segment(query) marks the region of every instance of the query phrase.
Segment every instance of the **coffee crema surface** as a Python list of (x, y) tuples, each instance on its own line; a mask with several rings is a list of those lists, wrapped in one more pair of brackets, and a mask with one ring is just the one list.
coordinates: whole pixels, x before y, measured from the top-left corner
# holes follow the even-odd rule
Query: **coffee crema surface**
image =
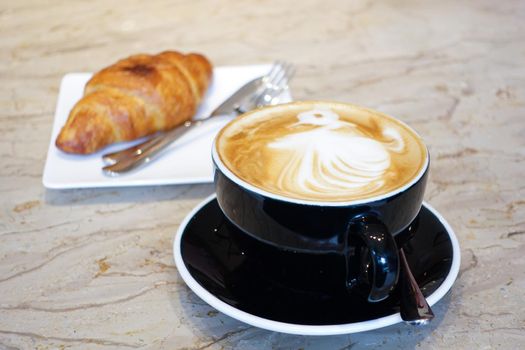
[(386, 194), (406, 185), (418, 175), (426, 165), (428, 155), (425, 146), (419, 136), (407, 126), (393, 118), (379, 113), (348, 104), (323, 102), (297, 102), (266, 108), (248, 113), (234, 120), (221, 130), (216, 140), (216, 150), (222, 162), (237, 177), (262, 190), (289, 198), (311, 201), (342, 202), (365, 199)]

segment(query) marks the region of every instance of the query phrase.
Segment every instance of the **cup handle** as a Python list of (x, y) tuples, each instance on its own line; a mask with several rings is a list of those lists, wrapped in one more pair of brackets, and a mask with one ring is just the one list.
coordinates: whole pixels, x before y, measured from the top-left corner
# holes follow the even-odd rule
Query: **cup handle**
[[(348, 234), (349, 238), (353, 235), (357, 235), (364, 243), (367, 249), (369, 257), (365, 264), (361, 258), (360, 274), (364, 276), (365, 282), (370, 285), (370, 290), (368, 293), (368, 302), (378, 302), (387, 298), (390, 292), (396, 285), (399, 273), (399, 258), (397, 246), (395, 240), (386, 227), (380, 220), (373, 216), (359, 216), (351, 221)], [(355, 282), (355, 277), (351, 282), (347, 276), (347, 284), (350, 288)], [(351, 267), (347, 265), (347, 271), (350, 271)]]

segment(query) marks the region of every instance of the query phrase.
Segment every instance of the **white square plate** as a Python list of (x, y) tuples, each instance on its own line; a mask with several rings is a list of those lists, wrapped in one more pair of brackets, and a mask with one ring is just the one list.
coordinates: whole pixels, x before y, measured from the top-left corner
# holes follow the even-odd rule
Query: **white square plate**
[[(102, 154), (119, 150), (140, 142), (140, 140), (112, 145), (96, 153), (89, 155), (70, 155), (59, 150), (55, 145), (56, 137), (67, 119), (70, 111), (78, 100), (82, 97), (85, 85), (92, 75), (91, 73), (71, 73), (64, 76), (61, 83), (54, 121), (53, 129), (43, 176), (43, 183), (46, 188), (56, 189), (133, 186), (200, 183), (213, 181), (211, 154), (212, 141), (217, 133), (230, 119), (225, 117), (214, 117), (200, 127), (189, 132), (176, 141), (157, 158), (149, 164), (129, 173), (116, 177), (105, 176), (101, 169), (105, 165), (101, 158)], [(228, 66), (215, 68), (212, 82), (206, 96), (195, 117), (202, 118), (208, 115), (226, 99), (245, 83), (268, 72), (271, 65), (251, 65), (249, 66)], [(291, 101), (290, 91), (285, 91), (281, 97), (281, 101), (286, 102)]]

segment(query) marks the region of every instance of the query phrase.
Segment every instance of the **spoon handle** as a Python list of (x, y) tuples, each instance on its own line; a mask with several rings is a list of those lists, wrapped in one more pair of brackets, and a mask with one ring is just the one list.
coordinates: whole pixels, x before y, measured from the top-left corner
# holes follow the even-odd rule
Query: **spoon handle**
[(130, 158), (135, 157), (141, 154), (148, 148), (162, 140), (166, 132), (159, 132), (149, 138), (145, 141), (134, 146), (118, 151), (110, 153), (104, 154), (102, 157), (103, 161), (109, 165), (112, 165), (126, 159)]
[(151, 143), (146, 142), (147, 146), (140, 152), (135, 152), (129, 155), (129, 157), (120, 159), (119, 161), (113, 164), (103, 167), (103, 171), (106, 175), (113, 176), (117, 176), (132, 170), (146, 163), (150, 162), (152, 158), (166, 148), (183, 134), (196, 127), (202, 124), (202, 121), (189, 122), (189, 121), (184, 124), (163, 134), (158, 140), (155, 137)]
[(434, 317), (433, 313), (430, 306), (427, 302), (418, 285), (410, 269), (404, 252), (402, 248), (399, 249), (399, 254), (401, 265), (400, 286), (401, 290), (400, 311), (401, 317), (405, 323), (413, 325), (424, 325), (429, 323)]

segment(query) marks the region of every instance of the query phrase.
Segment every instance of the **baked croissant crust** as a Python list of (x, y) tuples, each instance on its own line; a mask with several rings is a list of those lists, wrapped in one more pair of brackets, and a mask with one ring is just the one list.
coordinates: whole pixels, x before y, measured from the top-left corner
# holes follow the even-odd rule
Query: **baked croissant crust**
[(212, 65), (203, 55), (191, 53), (186, 55), (171, 50), (155, 55), (138, 54), (119, 61), (95, 74), (87, 83), (82, 99), (72, 109), (65, 125), (61, 130), (56, 140), (56, 146), (64, 152), (79, 154), (87, 154), (95, 152), (115, 142), (128, 141), (160, 131), (172, 129), (193, 117), (206, 91), (212, 76)]

